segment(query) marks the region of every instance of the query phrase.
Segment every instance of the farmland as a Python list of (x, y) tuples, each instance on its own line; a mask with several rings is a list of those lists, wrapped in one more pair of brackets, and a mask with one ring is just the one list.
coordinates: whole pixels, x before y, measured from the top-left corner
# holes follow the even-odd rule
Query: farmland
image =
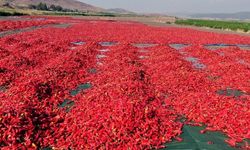
[(200, 31), (188, 28), (164, 27), (153, 27), (138, 22), (106, 20), (85, 20), (80, 18), (43, 16), (26, 16), (8, 20), (0, 21), (0, 131), (0, 149), (120, 149), (181, 149), (189, 147), (193, 149), (249, 149), (250, 129), (250, 54), (250, 37), (233, 34), (222, 34), (211, 32)]
[(230, 30), (235, 31), (240, 30), (244, 32), (248, 32), (250, 29), (250, 23), (248, 22), (232, 21), (214, 20), (208, 20), (200, 19), (202, 20), (196, 19), (184, 19), (186, 20), (179, 19), (181, 20), (176, 20), (175, 24), (186, 25), (192, 25), (200, 27), (206, 27), (218, 29)]

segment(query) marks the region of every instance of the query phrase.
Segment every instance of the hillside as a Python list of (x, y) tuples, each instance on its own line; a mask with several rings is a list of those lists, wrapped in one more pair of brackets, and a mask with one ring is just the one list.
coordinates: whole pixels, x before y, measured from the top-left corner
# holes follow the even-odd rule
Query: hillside
[(134, 14), (134, 12), (129, 11), (125, 9), (119, 8), (110, 8), (112, 9), (108, 9), (105, 11), (112, 13), (125, 14)]
[(2, 6), (8, 3), (11, 7), (16, 8), (27, 8), (30, 4), (35, 5), (39, 4), (40, 2), (45, 3), (49, 6), (53, 4), (56, 5), (60, 5), (61, 7), (73, 10), (78, 9), (76, 10), (83, 11), (94, 11), (94, 12), (98, 11), (102, 11), (103, 9), (87, 4), (76, 0), (0, 0), (0, 5)]

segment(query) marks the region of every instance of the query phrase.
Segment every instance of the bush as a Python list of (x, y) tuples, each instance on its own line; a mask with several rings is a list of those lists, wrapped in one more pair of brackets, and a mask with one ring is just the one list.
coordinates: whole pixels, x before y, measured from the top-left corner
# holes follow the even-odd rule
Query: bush
[(26, 15), (26, 14), (18, 12), (10, 12), (0, 11), (0, 16), (19, 16)]

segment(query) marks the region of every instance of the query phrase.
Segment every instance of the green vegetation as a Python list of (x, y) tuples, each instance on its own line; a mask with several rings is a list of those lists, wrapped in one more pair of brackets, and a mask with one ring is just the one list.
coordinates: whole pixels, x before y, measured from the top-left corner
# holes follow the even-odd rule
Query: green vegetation
[(49, 6), (48, 7), (46, 3), (40, 3), (36, 5), (29, 5), (29, 9), (33, 9), (45, 11), (52, 11), (67, 12), (80, 12), (77, 10), (73, 10), (64, 8), (59, 5), (55, 5), (53, 4)]
[(0, 16), (20, 16), (25, 15), (25, 14), (17, 12), (8, 12), (0, 11)]
[(43, 10), (42, 15), (54, 15), (69, 16), (100, 16), (113, 17), (117, 17), (117, 15), (116, 14), (101, 12), (66, 12), (50, 11), (44, 11)]
[(101, 16), (114, 17), (118, 16), (118, 14), (106, 12), (92, 12), (88, 11), (84, 12), (77, 10), (78, 9), (73, 10), (61, 7), (62, 6), (57, 5), (53, 5), (53, 4), (49, 6), (45, 3), (40, 3), (36, 5), (29, 5), (27, 9), (22, 8), (20, 9), (16, 8), (4, 7), (0, 8), (0, 16), (11, 16), (30, 15), (49, 15), (72, 16)]
[(23, 11), (21, 11), (13, 9), (0, 8), (0, 16), (19, 16), (26, 15), (28, 14)]
[(70, 11), (65, 12), (63, 11), (48, 11), (44, 10), (30, 9), (20, 9), (4, 8), (0, 8), (0, 16), (12, 16), (29, 15), (51, 15), (68, 16), (101, 16), (114, 17), (119, 16), (118, 14), (103, 12), (88, 12)]
[(250, 31), (250, 23), (246, 22), (232, 21), (225, 21), (211, 20), (207, 20), (191, 19), (187, 19), (185, 20), (176, 20), (175, 24), (186, 25), (192, 25), (202, 27), (208, 27), (218, 29), (229, 29), (234, 31), (239, 30), (243, 30), (245, 32)]

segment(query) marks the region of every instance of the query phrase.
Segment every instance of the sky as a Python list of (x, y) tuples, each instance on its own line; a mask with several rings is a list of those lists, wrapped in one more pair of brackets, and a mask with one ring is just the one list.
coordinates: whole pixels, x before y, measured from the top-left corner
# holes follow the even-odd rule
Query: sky
[(245, 11), (250, 11), (250, 0), (80, 0), (80, 1), (97, 6), (104, 8), (123, 8), (131, 11), (145, 13), (229, 13)]

